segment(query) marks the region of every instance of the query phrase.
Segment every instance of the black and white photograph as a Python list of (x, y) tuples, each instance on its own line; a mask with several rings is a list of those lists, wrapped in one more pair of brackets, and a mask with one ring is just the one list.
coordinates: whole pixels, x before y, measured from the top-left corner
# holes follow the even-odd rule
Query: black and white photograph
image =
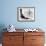
[(35, 8), (33, 7), (18, 7), (17, 10), (17, 17), (18, 21), (30, 21), (30, 22), (35, 20)]

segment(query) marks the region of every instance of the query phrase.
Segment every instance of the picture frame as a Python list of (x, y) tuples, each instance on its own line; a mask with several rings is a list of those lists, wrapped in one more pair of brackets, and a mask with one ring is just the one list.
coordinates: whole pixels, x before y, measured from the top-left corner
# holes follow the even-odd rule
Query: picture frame
[(20, 22), (30, 22), (35, 21), (35, 7), (17, 7), (17, 20)]

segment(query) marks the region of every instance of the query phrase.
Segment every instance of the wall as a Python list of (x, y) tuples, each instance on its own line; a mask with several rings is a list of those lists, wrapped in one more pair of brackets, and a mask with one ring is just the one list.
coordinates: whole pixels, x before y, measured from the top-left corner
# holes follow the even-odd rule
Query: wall
[[(1, 11), (0, 20), (0, 24), (2, 24), (6, 26), (10, 24), (12, 24), (17, 28), (26, 28), (33, 27), (37, 27), (42, 26), (40, 27), (46, 28), (46, 21), (45, 23), (46, 17), (46, 4), (45, 6), (46, 2), (45, 0), (44, 1), (42, 0), (1, 0)], [(17, 7), (23, 7), (21, 6), (25, 6), (29, 7), (27, 6), (31, 7), (35, 7), (35, 22), (18, 22), (17, 19)]]
[[(32, 28), (30, 27), (35, 28), (39, 27), (43, 29), (44, 29), (45, 33), (46, 31), (46, 7), (45, 3), (46, 5), (46, 0), (0, 0), (0, 32), (2, 28), (6, 27), (10, 24), (12, 24), (17, 28), (23, 28), (21, 29), (26, 28)], [(18, 22), (17, 19), (17, 7), (21, 7), (24, 6), (29, 7), (27, 6), (31, 7), (35, 7), (35, 22)]]

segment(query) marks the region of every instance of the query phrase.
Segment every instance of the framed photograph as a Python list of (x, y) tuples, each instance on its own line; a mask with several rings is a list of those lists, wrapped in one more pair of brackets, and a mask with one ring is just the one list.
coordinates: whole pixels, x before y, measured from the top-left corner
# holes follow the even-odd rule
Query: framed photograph
[(17, 20), (20, 21), (24, 22), (24, 21), (28, 22), (29, 21), (30, 22), (35, 21), (35, 7), (18, 7), (17, 10)]

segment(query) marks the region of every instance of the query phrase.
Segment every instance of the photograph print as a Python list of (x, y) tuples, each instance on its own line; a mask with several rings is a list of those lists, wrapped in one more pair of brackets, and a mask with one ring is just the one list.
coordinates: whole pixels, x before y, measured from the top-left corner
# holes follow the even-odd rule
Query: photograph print
[(20, 21), (26, 21), (24, 22), (28, 21), (27, 22), (29, 21), (30, 22), (35, 20), (35, 8), (33, 7), (18, 7), (17, 10), (17, 20)]

